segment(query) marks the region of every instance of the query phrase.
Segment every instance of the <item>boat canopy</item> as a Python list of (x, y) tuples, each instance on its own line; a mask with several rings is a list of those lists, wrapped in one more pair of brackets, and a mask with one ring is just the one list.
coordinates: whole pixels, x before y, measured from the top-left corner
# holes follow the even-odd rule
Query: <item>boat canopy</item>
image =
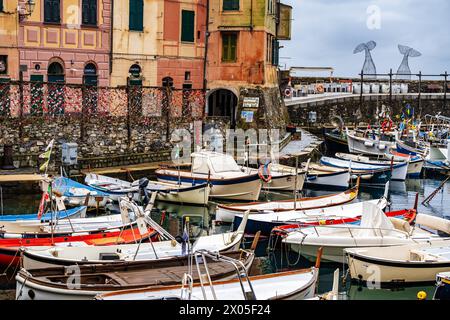
[(192, 173), (208, 174), (212, 174), (228, 172), (241, 172), (240, 168), (232, 156), (225, 154), (215, 152), (204, 151), (200, 152), (192, 153)]
[(374, 237), (380, 236), (380, 232), (384, 236), (389, 235), (389, 230), (397, 234), (395, 227), (386, 215), (378, 205), (368, 202), (363, 202), (363, 213), (361, 218), (360, 229), (358, 232), (359, 237)]

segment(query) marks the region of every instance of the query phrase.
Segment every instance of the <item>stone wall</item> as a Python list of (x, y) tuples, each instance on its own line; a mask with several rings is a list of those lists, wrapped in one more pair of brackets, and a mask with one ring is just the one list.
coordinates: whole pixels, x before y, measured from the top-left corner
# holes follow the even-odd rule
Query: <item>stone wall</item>
[(383, 110), (388, 112), (390, 116), (394, 121), (400, 115), (408, 103), (413, 108), (416, 116), (429, 114), (434, 115), (441, 111), (444, 116), (450, 116), (450, 101), (446, 101), (448, 106), (444, 107), (444, 100), (440, 97), (426, 97), (420, 101), (420, 107), (417, 97), (409, 96), (406, 98), (393, 96), (392, 105), (388, 96), (373, 96), (365, 97), (362, 105), (359, 100), (359, 96), (353, 96), (348, 98), (336, 100), (324, 101), (318, 103), (292, 106), (288, 107), (291, 122), (299, 126), (311, 126), (312, 124), (308, 122), (308, 116), (310, 111), (315, 111), (317, 114), (317, 122), (313, 125), (318, 127), (328, 125), (333, 116), (340, 116), (347, 125), (357, 125), (376, 124), (380, 121), (377, 117)]

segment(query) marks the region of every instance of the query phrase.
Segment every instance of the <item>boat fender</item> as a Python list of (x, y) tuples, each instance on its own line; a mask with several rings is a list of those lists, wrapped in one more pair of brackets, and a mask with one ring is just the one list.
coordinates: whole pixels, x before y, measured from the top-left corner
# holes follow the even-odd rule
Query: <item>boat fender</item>
[(373, 147), (374, 143), (371, 141), (366, 141), (365, 140), (364, 145), (368, 147)]
[(271, 182), (272, 178), (272, 176), (270, 172), (270, 168), (269, 167), (270, 163), (266, 163), (265, 165), (261, 165), (258, 171), (258, 176), (259, 174), (260, 179), (267, 183)]
[(381, 150), (385, 150), (386, 149), (386, 145), (382, 144), (379, 144), (379, 149)]

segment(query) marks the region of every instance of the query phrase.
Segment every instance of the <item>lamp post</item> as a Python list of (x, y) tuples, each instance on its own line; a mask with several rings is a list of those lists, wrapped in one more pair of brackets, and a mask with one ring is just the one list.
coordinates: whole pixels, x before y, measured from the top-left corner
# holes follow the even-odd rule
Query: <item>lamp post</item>
[(25, 10), (23, 11), (19, 10), (19, 16), (20, 20), (22, 20), (29, 16), (31, 16), (34, 11), (35, 7), (35, 0), (27, 0), (25, 3)]

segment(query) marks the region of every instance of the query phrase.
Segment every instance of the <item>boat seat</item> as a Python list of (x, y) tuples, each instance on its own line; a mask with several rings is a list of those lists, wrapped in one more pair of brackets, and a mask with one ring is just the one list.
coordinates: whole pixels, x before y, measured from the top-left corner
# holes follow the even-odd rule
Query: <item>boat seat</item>
[(393, 225), (395, 229), (405, 232), (409, 234), (411, 234), (410, 233), (412, 229), (409, 223), (410, 222), (408, 222), (404, 220), (392, 217), (389, 217), (389, 219)]

